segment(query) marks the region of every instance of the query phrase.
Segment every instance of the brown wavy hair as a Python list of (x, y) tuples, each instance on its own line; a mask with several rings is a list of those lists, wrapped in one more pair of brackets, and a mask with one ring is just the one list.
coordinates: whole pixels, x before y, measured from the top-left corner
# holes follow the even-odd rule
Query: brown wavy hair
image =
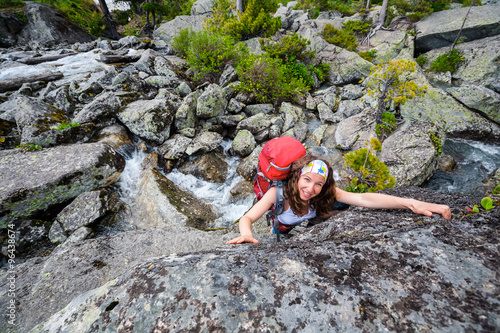
[(284, 194), (287, 199), (292, 210), (296, 215), (299, 215), (301, 211), (308, 205), (300, 199), (300, 195), (298, 187), (298, 181), (301, 175), (302, 168), (313, 160), (320, 160), (326, 163), (328, 170), (328, 177), (320, 193), (309, 201), (311, 208), (316, 210), (316, 214), (318, 217), (325, 216), (330, 211), (334, 201), (335, 201), (335, 181), (333, 178), (333, 170), (330, 164), (326, 161), (316, 156), (307, 153), (305, 156), (293, 162), (291, 168), (290, 174), (284, 190)]

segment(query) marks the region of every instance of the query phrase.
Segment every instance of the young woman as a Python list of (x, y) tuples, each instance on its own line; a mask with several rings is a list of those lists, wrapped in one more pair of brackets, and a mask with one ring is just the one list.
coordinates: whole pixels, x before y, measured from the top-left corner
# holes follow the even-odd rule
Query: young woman
[[(440, 214), (447, 219), (451, 218), (450, 208), (446, 205), (441, 205), (376, 193), (364, 193), (360, 194), (347, 192), (336, 187), (332, 174), (332, 169), (328, 162), (308, 154), (292, 164), (290, 175), (284, 189), (286, 199), (283, 213), (277, 217), (281, 231), (286, 233), (306, 219), (310, 219), (316, 216), (325, 219), (338, 212), (338, 203), (378, 209), (410, 209), (415, 213), (430, 216), (434, 213)], [(240, 236), (225, 244), (238, 244), (246, 242), (253, 243), (259, 243), (252, 235), (251, 225), (268, 211), (275, 202), (276, 189), (272, 186), (266, 193), (239, 221)]]

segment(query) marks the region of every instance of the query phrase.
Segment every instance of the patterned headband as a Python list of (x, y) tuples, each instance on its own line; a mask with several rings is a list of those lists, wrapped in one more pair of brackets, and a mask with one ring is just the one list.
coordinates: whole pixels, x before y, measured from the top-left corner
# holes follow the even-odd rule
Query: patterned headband
[(301, 175), (309, 172), (312, 173), (316, 173), (324, 177), (325, 181), (326, 182), (328, 175), (328, 168), (325, 162), (324, 162), (320, 160), (313, 160), (305, 166), (303, 167), (301, 171)]

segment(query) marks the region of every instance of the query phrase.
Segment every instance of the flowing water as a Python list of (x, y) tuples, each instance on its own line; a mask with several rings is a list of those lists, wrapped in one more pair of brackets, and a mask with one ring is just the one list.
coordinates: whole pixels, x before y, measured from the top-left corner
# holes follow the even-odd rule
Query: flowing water
[(425, 187), (447, 193), (480, 194), (484, 193), (483, 183), (489, 175), (497, 170), (500, 166), (500, 146), (486, 144), (484, 143), (462, 139), (447, 139), (443, 147), (443, 153), (452, 156), (458, 165), (451, 171), (444, 171), (438, 170)]

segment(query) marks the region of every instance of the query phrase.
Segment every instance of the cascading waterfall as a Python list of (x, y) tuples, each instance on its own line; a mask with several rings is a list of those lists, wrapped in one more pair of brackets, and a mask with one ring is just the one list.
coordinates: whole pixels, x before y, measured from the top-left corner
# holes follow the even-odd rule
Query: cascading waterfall
[(451, 155), (457, 163), (456, 169), (449, 171), (443, 171), (439, 170), (427, 184), (425, 187), (447, 193), (457, 193), (470, 194), (483, 193), (483, 182), (488, 175), (497, 170), (500, 166), (500, 146), (491, 145), (480, 142), (462, 139), (448, 139), (445, 143), (442, 150), (444, 154)]
[(197, 178), (192, 175), (187, 175), (182, 173), (175, 169), (170, 173), (166, 175), (167, 178), (183, 189), (190, 192), (201, 200), (213, 206), (214, 210), (222, 215), (215, 221), (214, 228), (223, 228), (228, 227), (238, 219), (251, 207), (254, 197), (253, 193), (246, 198), (233, 202), (231, 199), (230, 190), (239, 182), (244, 179), (235, 172), (240, 159), (237, 157), (229, 156), (227, 152), (231, 145), (231, 141), (224, 141), (222, 145), (224, 150), (225, 161), (228, 163), (228, 174), (225, 182), (221, 184), (209, 182)]

